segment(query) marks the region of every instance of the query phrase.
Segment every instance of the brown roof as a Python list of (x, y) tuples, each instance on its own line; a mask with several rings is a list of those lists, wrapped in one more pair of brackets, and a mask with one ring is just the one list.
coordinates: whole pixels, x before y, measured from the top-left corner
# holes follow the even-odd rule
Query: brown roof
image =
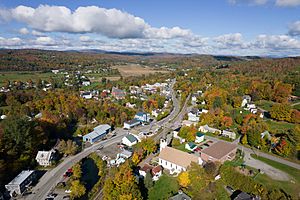
[(152, 174), (154, 175), (162, 170), (162, 167), (159, 165), (155, 167), (152, 169)]
[(216, 159), (220, 159), (222, 158), (232, 151), (237, 148), (237, 145), (221, 141), (220, 141), (213, 144), (209, 147), (203, 150), (202, 149), (202, 153), (204, 153)]
[(168, 147), (163, 148), (160, 153), (159, 156), (159, 158), (170, 162), (182, 167), (186, 168), (192, 163), (190, 162), (194, 162), (198, 163), (199, 157), (173, 148), (166, 146)]
[(153, 168), (154, 167), (147, 164), (146, 164), (139, 170), (147, 172), (152, 170)]

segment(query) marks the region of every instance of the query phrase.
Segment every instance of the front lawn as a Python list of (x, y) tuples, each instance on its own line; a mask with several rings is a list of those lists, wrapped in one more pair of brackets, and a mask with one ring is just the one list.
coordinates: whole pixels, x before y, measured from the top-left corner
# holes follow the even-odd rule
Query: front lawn
[(290, 129), (293, 129), (295, 126), (296, 125), (291, 123), (285, 122), (279, 122), (271, 120), (267, 120), (265, 121), (269, 127), (269, 132), (270, 130), (273, 134), (273, 130), (276, 130), (276, 132), (284, 132)]

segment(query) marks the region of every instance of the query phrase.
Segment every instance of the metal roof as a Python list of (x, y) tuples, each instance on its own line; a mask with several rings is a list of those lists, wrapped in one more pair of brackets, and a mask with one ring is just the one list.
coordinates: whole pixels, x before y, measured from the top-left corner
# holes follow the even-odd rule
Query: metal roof
[(106, 133), (107, 130), (111, 128), (111, 126), (107, 124), (102, 124), (104, 125), (100, 125), (94, 128), (94, 132), (93, 130), (92, 132), (88, 134), (83, 136), (83, 137), (88, 138), (94, 139), (95, 138)]
[(33, 172), (34, 174), (34, 170), (23, 170), (20, 174), (13, 179), (8, 185), (15, 185), (15, 184), (19, 185), (25, 181)]

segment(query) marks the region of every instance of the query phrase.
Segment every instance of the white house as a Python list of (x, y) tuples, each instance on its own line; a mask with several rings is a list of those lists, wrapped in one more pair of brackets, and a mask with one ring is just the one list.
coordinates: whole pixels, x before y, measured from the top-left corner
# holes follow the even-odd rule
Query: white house
[(122, 144), (126, 144), (125, 145), (130, 147), (138, 143), (138, 139), (134, 136), (131, 134), (129, 134), (125, 136), (122, 138)]
[(159, 159), (159, 165), (166, 169), (170, 171), (170, 174), (177, 173), (179, 173), (183, 171), (186, 171), (188, 167), (193, 162), (198, 163), (196, 164), (202, 165), (203, 162), (201, 158), (191, 154), (178, 150), (174, 148), (168, 147), (165, 140), (161, 140), (160, 149), (160, 153), (158, 157)]
[(156, 110), (152, 110), (151, 115), (156, 118), (157, 118), (160, 113), (162, 113), (160, 109), (154, 109)]
[(221, 134), (221, 130), (214, 128), (207, 126), (209, 125), (203, 125), (205, 126), (200, 126), (199, 129), (200, 132), (207, 133), (207, 132)]
[(36, 160), (38, 163), (40, 165), (45, 167), (51, 165), (51, 162), (53, 158), (53, 156), (55, 152), (53, 149), (49, 151), (38, 151), (36, 158)]
[(204, 141), (205, 138), (203, 137), (205, 137), (204, 134), (200, 133), (202, 132), (197, 132), (196, 135), (195, 141), (196, 143), (200, 143)]
[(93, 97), (91, 92), (83, 92), (81, 95), (82, 98), (88, 99), (92, 99), (92, 97)]
[(243, 98), (242, 102), (241, 107), (244, 107), (251, 102), (251, 96), (247, 95), (244, 95)]
[(181, 144), (185, 142), (185, 139), (180, 137), (179, 135), (178, 137), (179, 130), (180, 132), (181, 127), (178, 128), (174, 130), (173, 131), (173, 137), (179, 139)]
[(234, 140), (235, 138), (236, 140), (236, 133), (230, 131), (224, 130), (223, 130), (221, 134), (223, 135), (221, 136), (224, 136)]
[(188, 120), (194, 122), (198, 122), (200, 118), (199, 117), (200, 114), (198, 109), (192, 109), (188, 114)]
[(150, 114), (143, 112), (138, 112), (134, 117), (135, 119), (141, 122), (149, 122), (150, 120)]
[(196, 144), (192, 142), (189, 142), (185, 144), (185, 149), (189, 150), (190, 151), (194, 151), (197, 147), (197, 145)]
[(86, 80), (82, 81), (82, 83), (83, 86), (87, 86), (91, 85), (91, 82), (89, 80)]
[(128, 130), (132, 128), (141, 124), (141, 122), (135, 119), (132, 120), (124, 122), (123, 127), (123, 128)]

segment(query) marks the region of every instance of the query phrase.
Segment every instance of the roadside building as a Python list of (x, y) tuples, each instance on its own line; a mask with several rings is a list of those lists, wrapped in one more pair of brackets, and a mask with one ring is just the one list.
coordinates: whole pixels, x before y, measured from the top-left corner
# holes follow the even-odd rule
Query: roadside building
[(134, 116), (134, 120), (135, 119), (141, 122), (149, 122), (150, 120), (150, 114), (149, 114), (145, 112), (139, 112)]
[(201, 126), (199, 127), (199, 131), (200, 131), (204, 133), (210, 132), (211, 133), (221, 134), (221, 130), (214, 128), (207, 126), (209, 125), (203, 125), (205, 126)]
[(130, 147), (138, 143), (138, 139), (134, 136), (131, 134), (130, 134), (126, 135), (126, 136), (122, 138), (122, 143), (125, 145)]
[(102, 124), (104, 125), (100, 125), (94, 128), (94, 129), (91, 133), (87, 133), (89, 134), (83, 136), (83, 141), (86, 142), (90, 142), (92, 144), (97, 141), (101, 139), (107, 135), (111, 130), (111, 126), (107, 124)]
[(132, 128), (141, 124), (141, 122), (136, 119), (135, 119), (128, 121), (124, 122), (123, 128), (128, 130)]
[(185, 149), (189, 150), (190, 151), (194, 151), (197, 147), (197, 145), (196, 144), (192, 142), (189, 142), (185, 144)]
[(204, 141), (205, 137), (203, 133), (199, 132), (197, 132), (196, 135), (195, 141), (196, 143), (200, 143)]
[(179, 173), (183, 171), (186, 171), (188, 167), (193, 162), (198, 163), (196, 164), (202, 165), (203, 162), (201, 158), (191, 154), (166, 146), (166, 142), (165, 140), (161, 140), (160, 148), (161, 146), (159, 157), (158, 155), (159, 161), (159, 165), (160, 165), (165, 169), (169, 170), (171, 174), (175, 173)]
[(51, 162), (53, 158), (53, 156), (55, 153), (55, 152), (53, 149), (49, 151), (38, 151), (36, 158), (36, 160), (38, 163), (40, 165), (45, 167), (51, 165)]
[(200, 114), (199, 110), (197, 108), (193, 108), (188, 114), (188, 120), (194, 122), (198, 122), (200, 118), (199, 116)]
[(236, 133), (231, 131), (223, 130), (222, 132), (222, 136), (224, 136), (234, 140), (235, 138), (236, 140)]
[(35, 172), (34, 170), (24, 170), (9, 183), (6, 185), (5, 186), (5, 187), (10, 194), (11, 197), (18, 195), (21, 195), (32, 182), (33, 181), (34, 181), (36, 177)]
[(204, 161), (209, 162), (218, 162), (223, 163), (227, 160), (232, 160), (235, 158), (237, 149), (237, 145), (221, 141), (220, 141), (213, 144), (209, 147), (201, 151), (201, 157)]

